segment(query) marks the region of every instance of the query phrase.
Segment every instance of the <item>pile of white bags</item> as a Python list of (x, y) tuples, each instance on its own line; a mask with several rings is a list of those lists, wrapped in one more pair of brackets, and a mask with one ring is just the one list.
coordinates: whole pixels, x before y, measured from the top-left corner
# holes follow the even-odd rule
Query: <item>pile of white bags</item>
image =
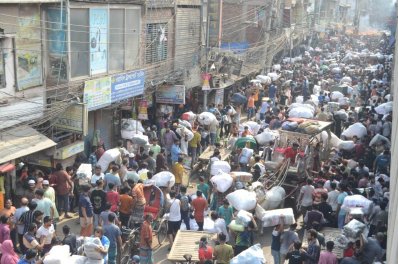
[(113, 161), (115, 161), (120, 158), (121, 152), (116, 148), (112, 149), (110, 149), (104, 152), (104, 153), (100, 158), (97, 163), (97, 165), (101, 166), (102, 173), (103, 172), (105, 172), (108, 168), (109, 164)]
[(372, 201), (368, 199), (361, 195), (350, 195), (352, 196), (347, 196), (344, 200), (342, 207), (344, 209), (355, 208), (359, 207), (362, 208), (365, 214), (369, 213), (372, 205)]
[(168, 187), (170, 188), (174, 186), (175, 182), (175, 175), (168, 171), (163, 171), (156, 174), (152, 177), (152, 180), (154, 180), (156, 184), (156, 186), (161, 187)]
[(226, 161), (215, 161), (211, 164), (211, 168), (210, 173), (212, 176), (215, 175), (219, 174), (220, 172), (229, 173), (230, 173), (231, 169), (231, 168), (230, 164)]
[(271, 210), (266, 211), (262, 218), (263, 227), (269, 227), (274, 226), (280, 224), (281, 216), (282, 214), (283, 216), (283, 221), (284, 225), (290, 225), (295, 223), (295, 220), (292, 208), (287, 208), (283, 209), (279, 209)]
[(256, 205), (256, 195), (254, 192), (250, 192), (246, 190), (240, 189), (242, 190), (237, 190), (227, 195), (226, 197), (232, 207), (233, 207), (237, 210), (244, 210), (249, 211), (254, 209)]
[(256, 135), (255, 138), (258, 144), (261, 145), (265, 145), (272, 141), (275, 141), (278, 137), (279, 139), (279, 132), (276, 130), (271, 130), (267, 128), (261, 133)]
[(355, 241), (356, 240), (357, 240), (364, 231), (366, 227), (366, 225), (359, 221), (355, 219), (354, 219), (344, 226), (343, 230), (343, 234), (348, 238)]
[(227, 191), (232, 185), (233, 181), (233, 179), (230, 174), (224, 173), (223, 172), (211, 177), (210, 181), (217, 190), (219, 192), (223, 193)]
[(230, 264), (265, 264), (266, 262), (263, 251), (260, 244), (255, 244), (257, 245), (254, 245), (248, 249), (242, 252), (238, 255), (231, 259)]
[(367, 135), (367, 130), (365, 126), (361, 123), (360, 124), (359, 122), (349, 126), (347, 129), (342, 132), (342, 136), (344, 136), (347, 138), (351, 138), (354, 136), (358, 136), (356, 137), (361, 138), (366, 135)]
[(246, 226), (253, 220), (251, 220), (253, 216), (251, 213), (244, 210), (240, 210), (237, 215), (236, 218), (236, 222), (239, 224), (243, 224), (241, 225)]
[(99, 238), (89, 237), (91, 238), (86, 238), (86, 239), (83, 246), (85, 255), (90, 259), (101, 260), (102, 260), (104, 256), (99, 252), (97, 251), (97, 247), (100, 246), (102, 246), (102, 244)]

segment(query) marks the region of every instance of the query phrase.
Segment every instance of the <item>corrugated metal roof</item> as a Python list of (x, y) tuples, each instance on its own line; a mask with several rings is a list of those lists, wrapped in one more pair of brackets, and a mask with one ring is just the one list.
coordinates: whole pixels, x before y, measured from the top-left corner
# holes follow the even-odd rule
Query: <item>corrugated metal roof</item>
[(60, 0), (0, 0), (0, 4), (13, 4), (30, 3), (59, 3), (62, 1)]

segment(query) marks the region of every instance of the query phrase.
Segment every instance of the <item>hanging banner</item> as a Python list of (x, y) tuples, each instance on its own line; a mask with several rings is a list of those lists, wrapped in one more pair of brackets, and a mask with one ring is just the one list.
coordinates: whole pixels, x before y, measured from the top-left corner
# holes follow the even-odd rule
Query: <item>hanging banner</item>
[(156, 101), (157, 103), (168, 104), (185, 104), (185, 86), (183, 85), (178, 85), (166, 86), (166, 85), (158, 88), (156, 92)]
[(202, 74), (203, 83), (202, 87), (202, 91), (207, 91), (211, 89), (210, 86), (209, 79), (210, 81), (211, 75), (207, 73), (203, 73), (205, 74)]
[(56, 128), (67, 131), (82, 133), (84, 136), (87, 135), (88, 127), (88, 113), (87, 108), (85, 104), (75, 104), (77, 105), (72, 105), (68, 107), (66, 111), (56, 118), (54, 125)]
[(107, 60), (108, 52), (107, 48), (108, 42), (108, 9), (90, 9), (90, 62), (91, 74), (98, 74), (107, 72)]
[(16, 47), (15, 52), (16, 52), (17, 76), (17, 86), (18, 90), (23, 90), (32, 87), (38, 86), (42, 84), (42, 55), (41, 51), (42, 47), (41, 38), (41, 22), (39, 5), (33, 5), (28, 8), (19, 8), (18, 29), (15, 40)]
[(148, 120), (148, 112), (147, 107), (148, 109), (148, 104), (147, 100), (142, 100), (139, 102), (138, 113), (138, 119), (143, 120)]
[(138, 71), (134, 71), (126, 73), (119, 74), (112, 76), (112, 81), (111, 85), (112, 89), (112, 100), (111, 98), (112, 103), (120, 101), (136, 96), (144, 94), (145, 80), (145, 71), (140, 70)]
[(83, 98), (84, 102), (87, 106), (88, 111), (91, 111), (102, 108), (111, 104), (111, 77), (104, 77), (99, 79), (86, 81), (85, 83), (84, 92)]
[(215, 93), (215, 97), (214, 101), (215, 105), (222, 104), (223, 104), (224, 98), (224, 89), (217, 89)]

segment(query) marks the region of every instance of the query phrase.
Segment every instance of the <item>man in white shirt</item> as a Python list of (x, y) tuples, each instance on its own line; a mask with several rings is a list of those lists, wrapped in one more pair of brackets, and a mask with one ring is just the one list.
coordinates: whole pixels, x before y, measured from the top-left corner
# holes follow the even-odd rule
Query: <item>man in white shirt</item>
[(219, 233), (223, 233), (226, 237), (225, 243), (229, 241), (229, 234), (226, 228), (226, 224), (224, 219), (219, 217), (216, 211), (211, 213), (211, 218), (214, 222), (214, 227), (215, 231), (219, 234)]
[(313, 200), (313, 193), (315, 189), (313, 185), (311, 184), (313, 183), (312, 179), (308, 178), (306, 182), (307, 182), (307, 184), (301, 187), (300, 193), (298, 201), (301, 208), (301, 213), (305, 216), (307, 211), (311, 209), (312, 208)]
[(176, 193), (173, 191), (169, 193), (170, 197), (169, 204), (169, 211), (168, 228), (167, 232), (169, 241), (169, 245), (170, 249), (173, 244), (175, 237), (177, 233), (180, 228), (181, 222), (181, 204), (180, 200), (176, 198)]
[(43, 255), (47, 253), (51, 250), (52, 245), (51, 242), (52, 240), (55, 236), (55, 231), (54, 227), (52, 223), (52, 219), (48, 216), (45, 216), (43, 220), (43, 225), (38, 229), (36, 233), (36, 237), (39, 241), (40, 244), (43, 245), (43, 252), (42, 250)]
[(95, 167), (95, 171), (91, 178), (91, 184), (94, 188), (95, 187), (98, 180), (100, 179), (104, 180), (104, 175), (101, 170), (101, 166), (97, 165)]
[(331, 189), (332, 189), (328, 194), (328, 199), (326, 201), (332, 208), (333, 212), (335, 212), (337, 211), (338, 203), (337, 199), (340, 193), (337, 189), (336, 191), (337, 184), (333, 182), (330, 185)]

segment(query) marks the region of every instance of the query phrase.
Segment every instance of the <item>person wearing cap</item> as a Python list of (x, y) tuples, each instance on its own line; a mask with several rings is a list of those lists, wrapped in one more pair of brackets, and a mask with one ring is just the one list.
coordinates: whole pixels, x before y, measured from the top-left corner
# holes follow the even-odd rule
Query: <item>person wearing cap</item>
[(203, 198), (202, 193), (201, 191), (197, 191), (196, 194), (197, 194), (197, 198), (192, 201), (192, 207), (194, 211), (194, 216), (199, 228), (198, 231), (203, 231), (204, 219), (204, 213), (207, 209), (208, 208), (208, 204), (205, 198)]
[(44, 192), (44, 198), (47, 198), (52, 201), (53, 204), (55, 204), (56, 200), (56, 196), (54, 188), (50, 186), (50, 184), (48, 180), (44, 180), (42, 184)]
[(28, 188), (24, 189), (24, 191), (23, 196), (27, 198), (30, 202), (35, 196), (36, 181), (32, 179), (31, 178), (28, 182)]

